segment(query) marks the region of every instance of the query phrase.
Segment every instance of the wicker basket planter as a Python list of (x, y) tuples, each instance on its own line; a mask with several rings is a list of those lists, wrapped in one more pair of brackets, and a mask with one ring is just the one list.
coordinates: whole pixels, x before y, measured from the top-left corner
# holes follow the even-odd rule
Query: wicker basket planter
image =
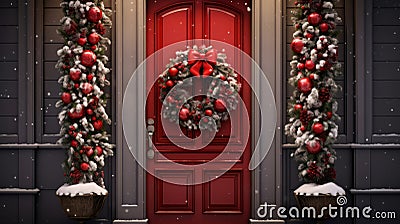
[[(320, 195), (316, 196), (312, 195), (306, 195), (294, 194), (299, 208), (301, 209), (305, 207), (312, 207), (316, 210), (317, 217), (319, 216), (323, 207), (329, 208), (329, 204), (333, 207), (337, 207), (338, 206), (337, 201), (337, 197), (339, 196), (325, 195)], [(323, 223), (325, 219), (326, 220), (330, 218), (328, 210), (324, 210), (324, 214), (321, 218), (317, 218), (317, 223)]]
[(73, 197), (62, 195), (64, 196), (57, 196), (60, 200), (61, 205), (66, 215), (71, 219), (78, 221), (84, 221), (89, 220), (95, 218), (97, 214), (102, 208), (107, 197), (107, 195), (98, 195), (94, 194), (92, 195), (81, 195)]

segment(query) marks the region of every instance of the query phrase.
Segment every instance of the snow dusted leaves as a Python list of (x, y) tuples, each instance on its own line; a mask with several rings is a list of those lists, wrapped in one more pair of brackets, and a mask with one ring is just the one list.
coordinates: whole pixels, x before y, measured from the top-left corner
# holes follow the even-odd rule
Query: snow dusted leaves
[[(230, 65), (225, 62), (226, 56), (224, 53), (219, 53), (210, 46), (207, 47), (203, 46), (199, 47), (195, 45), (187, 50), (176, 52), (176, 58), (171, 58), (170, 63), (166, 66), (166, 70), (160, 75), (158, 81), (161, 92), (160, 98), (163, 105), (162, 115), (164, 119), (168, 119), (171, 123), (177, 123), (182, 127), (192, 130), (201, 130), (218, 131), (224, 121), (228, 119), (230, 111), (236, 110), (239, 101), (237, 96), (241, 86), (237, 79), (238, 75)], [(197, 89), (193, 83), (201, 79), (204, 83), (208, 82), (210, 86)], [(201, 70), (198, 65), (202, 65)]]
[(293, 22), (296, 30), (293, 34), (293, 41), (291, 45), (294, 54), (290, 64), (291, 68), (289, 82), (295, 89), (289, 103), (288, 110), (290, 118), (285, 128), (286, 135), (293, 137), (298, 148), (293, 155), (299, 163), (299, 178), (307, 182), (318, 183), (324, 183), (335, 180), (336, 175), (333, 165), (336, 158), (335, 152), (332, 148), (332, 144), (336, 141), (338, 134), (338, 127), (335, 122), (339, 119), (337, 113), (337, 102), (333, 97), (335, 93), (341, 89), (333, 79), (341, 75), (341, 65), (338, 61), (338, 45), (336, 25), (341, 20), (334, 8), (334, 0), (300, 0), (294, 3), (298, 9), (294, 14)]
[(58, 81), (61, 87), (61, 100), (55, 105), (63, 108), (58, 116), (61, 127), (60, 134), (62, 138), (58, 141), (68, 147), (67, 157), (63, 165), (67, 184), (73, 184), (95, 182), (100, 186), (104, 186), (103, 176), (104, 158), (113, 155), (113, 145), (109, 143), (109, 136), (105, 129), (105, 124), (111, 124), (111, 120), (105, 110), (107, 103), (104, 87), (111, 85), (106, 76), (110, 73), (110, 69), (105, 66), (109, 60), (105, 54), (110, 43), (109, 39), (103, 36), (106, 31), (105, 27), (112, 24), (107, 14), (110, 13), (105, 8), (102, 0), (97, 1), (65, 1), (61, 3), (64, 13), (64, 17), (60, 19), (61, 27), (57, 32), (64, 38), (64, 46), (56, 52), (59, 57), (56, 67), (60, 70), (60, 77)]

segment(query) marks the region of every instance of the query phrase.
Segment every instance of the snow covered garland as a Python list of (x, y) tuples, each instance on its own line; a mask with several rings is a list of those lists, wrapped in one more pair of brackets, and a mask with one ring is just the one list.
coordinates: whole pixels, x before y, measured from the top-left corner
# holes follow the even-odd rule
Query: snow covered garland
[(64, 1), (60, 4), (64, 12), (64, 16), (61, 20), (61, 27), (58, 32), (64, 39), (64, 46), (57, 51), (59, 59), (56, 65), (62, 75), (58, 81), (61, 85), (61, 100), (57, 101), (57, 106), (62, 108), (59, 117), (61, 139), (58, 142), (67, 146), (67, 158), (63, 164), (67, 184), (72, 184), (94, 182), (104, 187), (103, 170), (105, 157), (113, 155), (112, 146), (109, 142), (109, 137), (104, 128), (105, 123), (112, 124), (105, 110), (106, 104), (106, 96), (103, 88), (111, 83), (105, 77), (110, 71), (105, 65), (108, 59), (105, 53), (111, 42), (108, 38), (103, 37), (106, 31), (105, 26), (111, 25), (111, 20), (107, 17), (105, 8), (102, 0), (82, 0), (80, 1)]
[[(221, 122), (228, 119), (229, 112), (236, 109), (238, 102), (238, 93), (241, 86), (237, 79), (238, 75), (230, 65), (225, 62), (226, 55), (218, 52), (211, 47), (200, 47), (194, 46), (186, 51), (180, 51), (176, 52), (176, 58), (170, 60), (165, 71), (160, 75), (158, 80), (161, 94), (160, 98), (164, 106), (164, 108), (162, 116), (172, 122), (177, 122), (182, 127), (192, 130), (203, 130), (218, 131), (221, 126)], [(206, 95), (199, 95), (192, 97), (193, 80), (185, 81), (184, 80), (191, 77), (203, 78), (210, 81)], [(176, 91), (169, 91), (177, 85)], [(206, 79), (208, 77), (213, 79)]]
[(300, 0), (294, 3), (298, 9), (294, 14), (293, 20), (296, 31), (294, 32), (291, 47), (294, 53), (291, 63), (291, 76), (288, 82), (295, 88), (287, 109), (291, 118), (285, 128), (286, 134), (295, 138), (295, 143), (298, 148), (293, 155), (299, 164), (298, 168), (300, 178), (306, 182), (321, 184), (333, 181), (336, 177), (334, 166), (336, 154), (331, 145), (336, 141), (338, 134), (338, 125), (334, 122), (340, 118), (336, 113), (338, 105), (332, 95), (342, 87), (336, 85), (334, 78), (341, 75), (341, 65), (338, 61), (338, 44), (336, 28), (336, 23), (342, 22), (334, 8), (334, 0)]

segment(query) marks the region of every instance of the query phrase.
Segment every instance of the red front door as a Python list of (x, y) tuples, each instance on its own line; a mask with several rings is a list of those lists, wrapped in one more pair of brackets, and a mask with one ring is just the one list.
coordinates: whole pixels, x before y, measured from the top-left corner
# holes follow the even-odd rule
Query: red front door
[[(206, 183), (194, 185), (177, 185), (165, 182), (161, 178), (166, 177), (170, 180), (189, 181), (199, 175), (211, 179), (217, 174), (211, 170), (203, 170), (195, 169), (179, 170), (169, 169), (165, 162), (156, 154), (153, 159), (148, 160), (148, 166), (159, 178), (147, 173), (147, 197), (146, 201), (147, 215), (150, 224), (170, 224), (174, 223), (203, 224), (243, 224), (248, 223), (250, 215), (251, 188), (250, 175), (248, 168), (250, 157), (250, 144), (245, 134), (241, 133), (241, 115), (237, 114), (230, 117), (234, 126), (231, 133), (230, 121), (225, 121), (212, 142), (205, 149), (193, 151), (182, 149), (171, 143), (166, 137), (160, 122), (161, 103), (159, 99), (160, 93), (157, 86), (152, 89), (147, 102), (147, 117), (154, 119), (155, 132), (153, 138), (153, 143), (157, 150), (172, 161), (183, 164), (196, 164), (203, 163), (217, 156), (226, 144), (229, 137), (233, 137), (238, 144), (243, 143), (244, 153), (231, 169), (218, 178)], [(147, 56), (168, 45), (181, 41), (193, 39), (211, 39), (225, 42), (238, 48), (250, 55), (251, 49), (251, 14), (250, 10), (251, 0), (221, 0), (217, 1), (203, 0), (149, 0), (147, 4), (146, 30)], [(250, 90), (243, 78), (239, 77), (239, 81), (244, 84), (241, 90), (240, 95), (249, 111), (251, 103)], [(240, 60), (232, 49), (226, 49), (227, 60), (233, 67), (240, 66)], [(146, 75), (151, 82), (156, 79), (159, 73)], [(187, 131), (186, 136), (199, 136), (198, 131)], [(248, 81), (250, 77), (249, 71), (246, 75)], [(181, 49), (174, 50), (185, 50), (183, 45)], [(159, 66), (164, 69), (164, 64)]]

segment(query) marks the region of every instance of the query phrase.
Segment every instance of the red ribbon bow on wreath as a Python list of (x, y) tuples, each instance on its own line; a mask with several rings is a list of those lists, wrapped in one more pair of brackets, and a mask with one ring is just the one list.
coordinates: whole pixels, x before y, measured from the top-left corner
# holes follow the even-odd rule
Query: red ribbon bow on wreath
[(194, 50), (190, 50), (188, 54), (188, 64), (193, 66), (190, 68), (190, 72), (195, 76), (200, 76), (200, 71), (202, 68), (202, 74), (203, 76), (207, 76), (211, 75), (213, 71), (213, 67), (216, 63), (217, 56), (217, 52), (212, 49), (211, 50), (204, 54), (205, 53), (200, 53)]

